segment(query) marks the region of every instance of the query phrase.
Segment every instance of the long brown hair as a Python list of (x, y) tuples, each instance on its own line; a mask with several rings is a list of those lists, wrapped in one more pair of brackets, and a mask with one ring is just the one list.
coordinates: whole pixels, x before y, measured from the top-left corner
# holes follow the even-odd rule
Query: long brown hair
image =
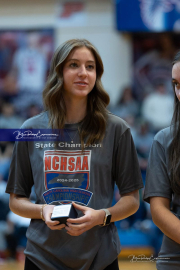
[[(171, 126), (171, 131), (173, 135), (173, 138), (170, 146), (170, 150), (169, 154), (170, 162), (171, 182), (171, 186), (174, 192), (180, 194), (180, 102), (177, 97), (175, 91), (175, 84), (172, 82), (173, 87), (174, 91), (174, 111)], [(173, 61), (172, 66), (179, 62), (180, 62), (180, 51), (178, 51), (175, 56)]]
[(89, 93), (87, 101), (87, 113), (80, 127), (80, 137), (82, 145), (87, 139), (86, 143), (89, 145), (102, 140), (105, 134), (107, 118), (107, 112), (106, 108), (110, 100), (109, 96), (104, 89), (102, 85), (101, 78), (104, 71), (103, 63), (101, 58), (97, 50), (88, 40), (84, 39), (72, 39), (65, 42), (59, 47), (58, 47), (53, 56), (51, 63), (50, 71), (47, 82), (45, 88), (43, 92), (43, 100), (45, 108), (49, 113), (49, 122), (50, 126), (54, 129), (63, 129), (64, 127), (66, 116), (66, 109), (65, 102), (63, 96), (63, 68), (66, 60), (68, 56), (74, 49), (78, 48), (85, 47), (90, 50), (93, 54), (95, 58), (96, 62), (96, 81), (93, 90)]

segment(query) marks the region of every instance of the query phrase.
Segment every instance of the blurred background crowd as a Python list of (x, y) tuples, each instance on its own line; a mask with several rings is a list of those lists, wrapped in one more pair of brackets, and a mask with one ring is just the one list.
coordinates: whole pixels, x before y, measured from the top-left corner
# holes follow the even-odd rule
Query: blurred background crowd
[[(137, 151), (144, 184), (149, 153), (154, 135), (161, 129), (170, 125), (173, 112), (173, 104), (174, 98), (171, 83), (171, 64), (174, 54), (180, 47), (180, 38), (177, 31), (178, 25), (176, 21), (176, 29), (166, 31), (162, 29), (157, 32), (149, 26), (148, 30), (141, 29), (137, 30), (120, 29), (117, 9), (123, 9), (123, 4), (120, 8), (117, 3), (109, 0), (96, 2), (97, 1), (86, 1), (52, 1), (51, 5), (58, 6), (55, 25), (51, 22), (44, 24), (32, 19), (30, 12), (26, 11), (28, 24), (23, 27), (24, 17), (19, 17), (22, 21), (21, 25), (14, 19), (10, 22), (5, 23), (9, 15), (0, 13), (2, 19), (0, 23), (0, 129), (19, 128), (25, 120), (38, 114), (43, 110), (42, 93), (48, 74), (51, 57), (56, 47), (68, 38), (80, 37), (89, 39), (98, 49), (105, 65), (105, 71), (103, 82), (104, 86), (111, 98), (111, 102), (108, 108), (110, 112), (122, 118), (129, 124)], [(24, 248), (26, 244), (25, 233), (30, 220), (14, 215), (9, 208), (9, 195), (5, 191), (14, 142), (0, 142), (0, 258), (17, 258), (18, 250)], [(138, 212), (132, 216), (122, 221), (116, 222), (123, 247), (150, 247), (156, 256), (162, 240), (162, 234), (152, 221), (149, 205), (142, 200), (144, 190), (140, 190), (141, 203)], [(37, 1), (37, 11), (33, 17), (37, 18), (44, 15), (48, 22), (48, 14), (47, 10), (50, 5), (48, 1)], [(13, 14), (13, 7), (1, 1), (2, 5), (2, 10), (7, 11), (15, 18), (17, 12)], [(113, 204), (120, 198), (119, 192), (116, 186)], [(23, 8), (28, 10), (31, 1), (25, 0)], [(40, 3), (44, 8), (44, 14), (39, 10)], [(32, 190), (31, 200), (35, 202), (35, 195)], [(22, 1), (18, 0), (16, 4), (21, 5)], [(95, 19), (92, 23), (91, 16)], [(128, 0), (129, 4), (134, 0)], [(36, 9), (34, 2), (34, 10)]]

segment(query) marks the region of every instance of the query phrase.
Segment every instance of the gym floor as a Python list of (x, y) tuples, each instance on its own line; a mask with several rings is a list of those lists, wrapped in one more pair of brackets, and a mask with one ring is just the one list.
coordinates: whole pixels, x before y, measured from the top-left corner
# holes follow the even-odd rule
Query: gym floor
[[(138, 262), (122, 261), (119, 260), (119, 266), (120, 270), (156, 270), (156, 267), (155, 262)], [(0, 260), (0, 269), (3, 270), (23, 270), (24, 268), (24, 263), (22, 262), (5, 262), (7, 261), (1, 262)]]
[[(141, 248), (136, 248), (138, 247), (131, 249), (127, 248), (123, 248), (119, 256), (119, 269), (122, 270), (156, 270), (156, 268), (155, 257), (151, 254), (153, 254), (153, 250), (150, 248), (143, 247), (143, 249)], [(23, 249), (21, 249), (17, 254), (17, 260), (6, 260), (0, 259), (0, 270), (23, 270), (24, 268), (24, 262), (25, 258)], [(131, 254), (133, 255), (128, 255)]]

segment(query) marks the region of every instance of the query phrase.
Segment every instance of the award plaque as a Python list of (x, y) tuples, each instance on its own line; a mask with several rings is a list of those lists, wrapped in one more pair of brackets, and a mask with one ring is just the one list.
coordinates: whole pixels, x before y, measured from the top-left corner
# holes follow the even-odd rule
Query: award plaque
[(55, 206), (53, 210), (53, 212), (51, 216), (51, 220), (54, 221), (58, 221), (63, 224), (66, 224), (67, 219), (70, 218), (77, 218), (77, 212), (73, 205), (71, 204), (66, 204), (68, 205), (63, 205)]

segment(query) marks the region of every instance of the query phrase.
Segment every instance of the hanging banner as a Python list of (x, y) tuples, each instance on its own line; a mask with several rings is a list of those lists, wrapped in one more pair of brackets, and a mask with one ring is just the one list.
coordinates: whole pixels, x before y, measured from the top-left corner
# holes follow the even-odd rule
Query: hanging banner
[(180, 0), (116, 0), (116, 17), (117, 29), (121, 31), (136, 32), (144, 31), (145, 32), (153, 32), (176, 31), (180, 30)]
[(56, 11), (57, 16), (56, 17), (56, 25), (59, 27), (76, 27), (85, 26), (87, 22), (87, 14), (85, 10), (85, 3), (82, 1), (64, 1), (64, 3), (58, 3), (58, 5)]

